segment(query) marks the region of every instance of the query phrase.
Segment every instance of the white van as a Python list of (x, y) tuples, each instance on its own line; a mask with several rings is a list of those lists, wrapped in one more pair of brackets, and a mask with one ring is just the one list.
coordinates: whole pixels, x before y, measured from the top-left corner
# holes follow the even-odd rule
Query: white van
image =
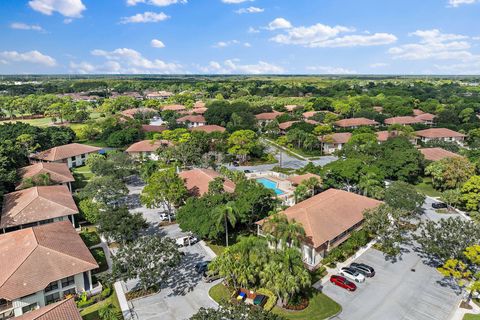
[(199, 241), (196, 237), (192, 236), (185, 236), (176, 239), (176, 244), (180, 247), (182, 247), (192, 245), (198, 242)]

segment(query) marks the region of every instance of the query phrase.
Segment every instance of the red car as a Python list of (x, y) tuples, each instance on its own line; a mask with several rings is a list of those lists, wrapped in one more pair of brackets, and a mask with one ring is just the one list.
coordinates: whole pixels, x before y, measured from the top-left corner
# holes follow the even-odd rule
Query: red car
[(356, 290), (357, 286), (353, 283), (346, 279), (345, 277), (337, 275), (332, 275), (330, 279), (330, 282), (338, 286), (353, 292), (354, 291)]

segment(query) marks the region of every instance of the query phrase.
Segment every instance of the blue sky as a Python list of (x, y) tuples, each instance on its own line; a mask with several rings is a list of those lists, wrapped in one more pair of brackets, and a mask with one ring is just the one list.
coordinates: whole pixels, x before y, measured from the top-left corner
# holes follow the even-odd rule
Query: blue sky
[(1, 0), (0, 5), (0, 74), (48, 73), (96, 74), (100, 73), (203, 74), (452, 74), (480, 74), (480, 0)]

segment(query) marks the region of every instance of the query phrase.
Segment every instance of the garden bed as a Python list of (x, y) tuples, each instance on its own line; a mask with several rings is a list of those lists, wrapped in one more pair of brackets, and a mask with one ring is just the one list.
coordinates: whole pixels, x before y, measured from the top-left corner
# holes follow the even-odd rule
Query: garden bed
[(143, 290), (138, 290), (127, 292), (125, 295), (127, 300), (132, 300), (144, 297), (155, 294), (159, 291), (158, 290), (153, 288), (149, 288), (151, 289)]
[(120, 309), (118, 301), (115, 290), (112, 289), (113, 293), (107, 298), (103, 300), (84, 308), (84, 309), (79, 312), (84, 320), (101, 320), (100, 315), (99, 317), (98, 311), (104, 306), (109, 304), (113, 304), (120, 313)]
[(300, 311), (296, 311), (284, 309), (277, 306), (272, 310), (272, 312), (289, 320), (301, 320), (305, 319), (314, 320), (320, 320), (329, 318), (337, 314), (341, 311), (341, 306), (327, 296), (319, 292), (312, 288), (311, 296), (309, 298), (309, 302), (308, 307)]

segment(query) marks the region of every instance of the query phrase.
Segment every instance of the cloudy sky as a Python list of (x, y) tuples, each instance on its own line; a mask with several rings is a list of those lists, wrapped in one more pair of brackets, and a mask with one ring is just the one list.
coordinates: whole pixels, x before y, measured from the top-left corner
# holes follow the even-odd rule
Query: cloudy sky
[(106, 73), (199, 74), (480, 74), (480, 0), (1, 0), (0, 5), (0, 74), (46, 73), (101, 74)]

